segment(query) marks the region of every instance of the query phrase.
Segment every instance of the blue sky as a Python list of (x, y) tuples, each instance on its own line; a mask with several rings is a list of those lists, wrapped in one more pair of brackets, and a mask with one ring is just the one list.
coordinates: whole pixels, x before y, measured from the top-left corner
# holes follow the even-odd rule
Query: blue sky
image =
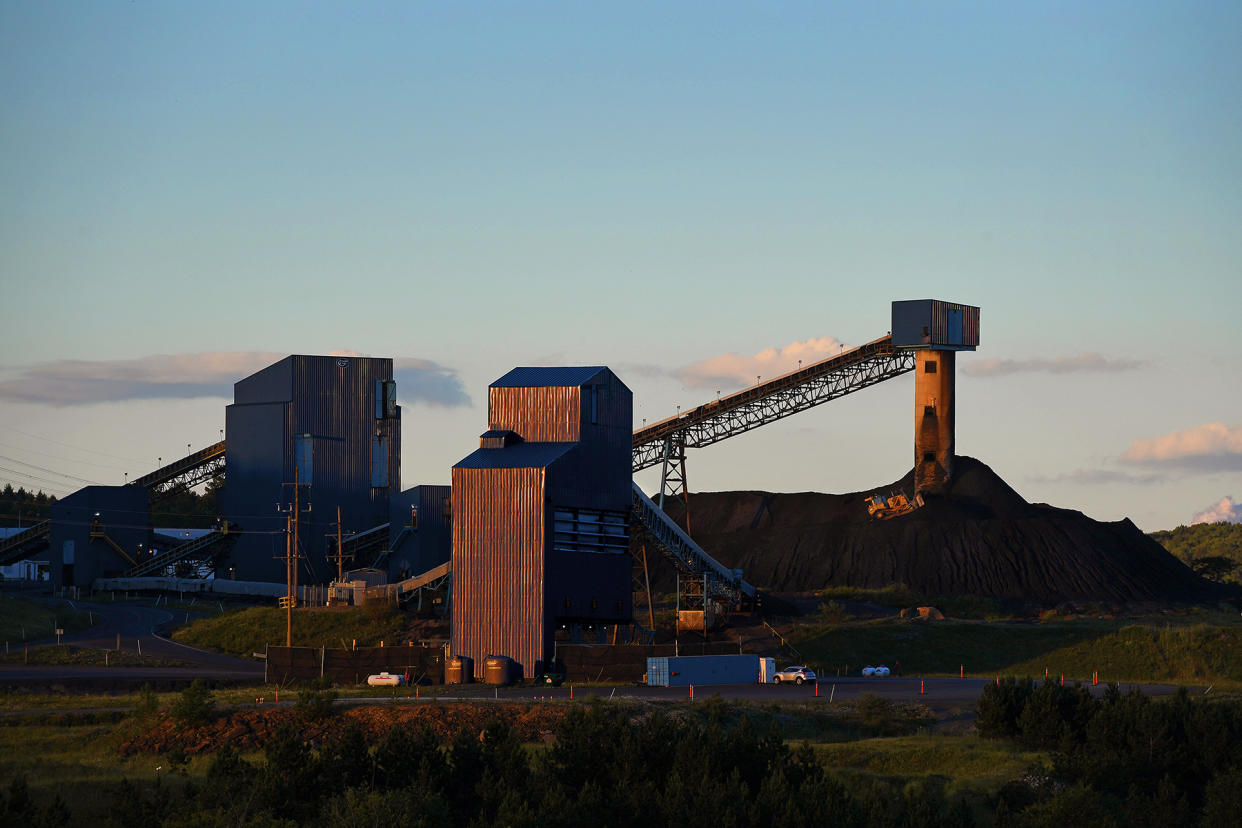
[[(936, 297), (982, 306), (982, 348), (959, 359), (958, 450), (989, 463), (1026, 497), (1153, 529), (1175, 527), (1214, 507), (1222, 517), (1242, 518), (1242, 392), (1238, 312), (1242, 305), (1242, 7), (1229, 3), (556, 4), (139, 3), (0, 2), (0, 274), (0, 479), (65, 494), (82, 480), (115, 482), (219, 436), (230, 382), (286, 353), (350, 352), (401, 359), (405, 483), (448, 482), (448, 466), (471, 451), (485, 425), (485, 385), (517, 364), (610, 364), (635, 392), (636, 419), (657, 419), (731, 388), (702, 383), (705, 366), (733, 368), (737, 381), (885, 333), (891, 300)], [(858, 491), (897, 479), (912, 464), (913, 380), (906, 377), (691, 455), (691, 489)]]

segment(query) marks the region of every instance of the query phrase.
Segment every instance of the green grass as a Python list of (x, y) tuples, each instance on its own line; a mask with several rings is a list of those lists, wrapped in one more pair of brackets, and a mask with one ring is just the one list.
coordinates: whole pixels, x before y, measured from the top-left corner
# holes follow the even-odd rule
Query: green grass
[(1111, 634), (1074, 643), (1012, 665), (1006, 672), (1015, 675), (1041, 676), (1045, 668), (1050, 674), (1084, 680), (1089, 679), (1093, 671), (1098, 671), (1102, 681), (1161, 682), (1194, 685), (1214, 684), (1233, 689), (1242, 688), (1242, 628), (1201, 625), (1158, 628), (1138, 625), (1127, 626)]
[(882, 663), (893, 669), (899, 662), (904, 675), (957, 675), (962, 667), (968, 675), (991, 675), (1006, 672), (1006, 668), (1060, 648), (1111, 633), (1120, 623), (1115, 621), (1081, 621), (1037, 624), (946, 621), (910, 621), (898, 619), (883, 619), (878, 621), (804, 628), (796, 631), (790, 639), (806, 660), (826, 678), (838, 673), (857, 676), (864, 665)]
[(87, 629), (92, 625), (90, 612), (75, 609), (62, 601), (53, 606), (37, 603), (24, 597), (7, 593), (0, 593), (0, 643), (7, 641), (12, 644), (23, 641), (54, 637), (58, 626), (68, 633)]
[(121, 667), (190, 667), (192, 663), (179, 660), (146, 656), (124, 651), (115, 651), (93, 648), (84, 648), (67, 645), (49, 645), (29, 648), (12, 648), (8, 654), (0, 654), (0, 663), (43, 665), (91, 665)]
[[(20, 773), (26, 777), (32, 798), (39, 807), (59, 796), (68, 803), (76, 824), (89, 825), (106, 824), (111, 800), (110, 787), (126, 779), (146, 787), (159, 777), (163, 783), (179, 788), (184, 783), (183, 778), (169, 773), (170, 765), (163, 757), (149, 756), (122, 757), (117, 750), (125, 737), (145, 727), (143, 720), (128, 718), (118, 723), (101, 723), (84, 716), (85, 723), (23, 724), (0, 727), (0, 780), (7, 792), (8, 782)], [(186, 768), (188, 777), (203, 777), (211, 757), (192, 757)]]
[[(318, 647), (349, 647), (356, 640), (358, 647), (378, 646), (382, 642), (391, 645), (406, 642), (407, 617), (384, 606), (374, 607), (295, 610), (293, 614), (293, 644), (297, 646)], [(209, 618), (194, 620), (174, 632), (171, 637), (180, 643), (245, 658), (252, 658), (254, 653), (263, 653), (268, 644), (284, 646), (286, 636), (286, 611), (276, 608), (254, 607)]]
[(999, 740), (984, 740), (974, 735), (944, 735), (932, 733), (922, 733), (915, 735), (818, 745), (814, 752), (827, 767), (859, 769), (875, 774), (908, 776), (943, 775), (959, 780), (991, 781), (997, 785), (1021, 776), (1032, 766), (1043, 766), (1048, 762), (1045, 754), (1023, 751), (1012, 744)]
[(1098, 670), (1102, 681), (1156, 682), (1195, 685), (1216, 684), (1223, 689), (1242, 688), (1242, 628), (1230, 619), (1225, 624), (1201, 623), (1204, 613), (1194, 614), (1158, 626), (1115, 619), (1081, 619), (1048, 621), (1043, 623), (879, 620), (870, 622), (809, 626), (794, 633), (790, 640), (822, 676), (858, 675), (863, 665), (884, 663), (892, 669), (899, 662), (905, 675), (958, 675), (963, 668), (967, 676), (1017, 675), (1041, 678), (1045, 674), (1086, 681)]

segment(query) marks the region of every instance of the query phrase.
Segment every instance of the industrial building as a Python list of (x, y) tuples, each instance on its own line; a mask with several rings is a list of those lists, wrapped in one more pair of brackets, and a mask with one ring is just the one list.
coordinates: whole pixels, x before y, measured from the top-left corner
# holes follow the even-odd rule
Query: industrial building
[[(892, 303), (891, 334), (634, 430), (632, 392), (606, 366), (515, 368), (488, 387), (488, 425), (477, 449), (451, 468), (451, 485), (400, 486), (401, 416), (391, 358), (291, 355), (236, 383), (226, 413), (225, 440), (181, 458), (123, 486), (86, 488), (56, 503), (51, 518), (0, 540), (0, 566), (46, 551), (53, 586), (89, 587), (103, 577), (165, 577), (188, 568), (267, 588), (287, 581), (324, 585), (344, 571), (365, 568), (395, 587), (380, 594), (403, 599), (451, 584), (452, 654), (472, 657), (477, 671), (491, 655), (508, 656), (530, 677), (552, 666), (557, 629), (629, 624), (634, 618), (630, 525), (640, 527), (643, 568), (649, 547), (679, 572), (679, 608), (701, 613), (704, 628), (713, 607), (755, 606), (756, 590), (738, 571), (720, 565), (662, 510), (665, 497), (686, 494), (686, 450), (703, 447), (914, 370), (915, 374), (915, 495), (940, 493), (954, 472), (955, 352), (979, 345), (979, 308), (935, 299)], [(224, 475), (221, 520), (215, 531), (152, 553), (151, 507), (163, 497)], [(632, 481), (633, 472), (659, 466), (661, 489), (650, 499)], [(289, 546), (298, 550), (295, 570), (286, 569)]]
[(632, 392), (606, 367), (566, 367), (562, 368), (516, 368), (489, 386), (488, 430), (481, 435), (479, 448), (452, 468), (452, 566), (454, 581), (451, 648), (454, 655), (471, 656), (478, 672), (489, 655), (505, 655), (517, 662), (528, 678), (550, 667), (556, 627), (562, 624), (628, 623), (632, 614), (631, 571), (628, 528), (631, 493)]
[(389, 523), (390, 494), (400, 491), (400, 408), (397, 404), (392, 359), (380, 358), (291, 355), (234, 384), (234, 403), (226, 407), (226, 485), (223, 492), (223, 515), (244, 531), (224, 563), (238, 580), (285, 582), (286, 533), (296, 504), (300, 558), (299, 583), (325, 583), (335, 575), (338, 567), (328, 560), (329, 537), (334, 537), (339, 517), (347, 535)]
[(451, 487), (447, 485), (420, 485), (394, 495), (390, 502), (387, 536), (389, 540), (387, 548), (378, 558), (378, 563), (386, 569), (389, 581), (400, 581), (427, 572), (448, 562), (451, 556)]
[(146, 488), (135, 486), (88, 486), (52, 504), (49, 557), (53, 585), (89, 588), (97, 578), (120, 576), (151, 555), (152, 528), (150, 522), (149, 494)]

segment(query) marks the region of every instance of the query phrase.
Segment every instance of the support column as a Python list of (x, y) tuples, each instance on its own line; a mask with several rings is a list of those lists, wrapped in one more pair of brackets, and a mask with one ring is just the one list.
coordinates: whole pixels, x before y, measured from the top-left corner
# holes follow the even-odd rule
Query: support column
[(915, 397), (915, 493), (943, 494), (952, 474), (955, 454), (955, 352), (950, 350), (917, 350)]

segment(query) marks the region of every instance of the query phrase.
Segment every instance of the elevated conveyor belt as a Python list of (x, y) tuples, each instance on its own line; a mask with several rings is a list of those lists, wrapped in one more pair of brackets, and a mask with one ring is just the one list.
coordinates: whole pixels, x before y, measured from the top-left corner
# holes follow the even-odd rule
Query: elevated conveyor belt
[[(828, 358), (634, 431), (632, 449), (632, 469), (636, 472), (664, 463), (661, 498), (673, 466), (680, 463), (683, 488), (685, 449), (707, 446), (913, 370), (917, 361), (913, 351), (895, 348), (889, 335)], [(693, 575), (708, 574), (708, 592), (722, 598), (754, 597), (754, 588), (741, 579), (741, 571), (728, 570), (705, 553), (634, 484), (634, 512), (639, 525), (649, 533), (664, 554), (681, 572)]]
[[(190, 488), (223, 473), (226, 442), (221, 441), (206, 448), (186, 456), (132, 481), (127, 485), (144, 486), (149, 490), (152, 505), (186, 488)], [(26, 558), (38, 551), (48, 543), (51, 526), (50, 520), (44, 520), (24, 532), (0, 541), (0, 565), (7, 565)]]
[(699, 577), (706, 576), (708, 595), (735, 603), (740, 603), (743, 597), (754, 598), (756, 589), (743, 579), (741, 570), (732, 570), (723, 566), (704, 551), (670, 518), (645, 495), (637, 484), (633, 484), (633, 512), (638, 523), (646, 532), (663, 555), (682, 571)]
[(913, 351), (895, 348), (889, 335), (773, 379), (713, 401), (635, 431), (633, 437), (633, 472), (657, 465), (670, 456), (678, 456), (681, 450), (706, 446), (913, 370), (917, 360)]
[(44, 520), (18, 533), (0, 541), (0, 566), (8, 565), (25, 559), (38, 552), (47, 545), (50, 534), (51, 520)]
[(184, 489), (191, 488), (223, 473), (226, 444), (220, 441), (136, 479), (128, 484), (146, 487), (150, 493), (150, 502), (154, 504)]
[(227, 531), (217, 529), (201, 537), (190, 540), (149, 559), (139, 563), (127, 572), (125, 577), (139, 577), (148, 576), (182, 560), (198, 556), (226, 540), (239, 534), (235, 527)]

